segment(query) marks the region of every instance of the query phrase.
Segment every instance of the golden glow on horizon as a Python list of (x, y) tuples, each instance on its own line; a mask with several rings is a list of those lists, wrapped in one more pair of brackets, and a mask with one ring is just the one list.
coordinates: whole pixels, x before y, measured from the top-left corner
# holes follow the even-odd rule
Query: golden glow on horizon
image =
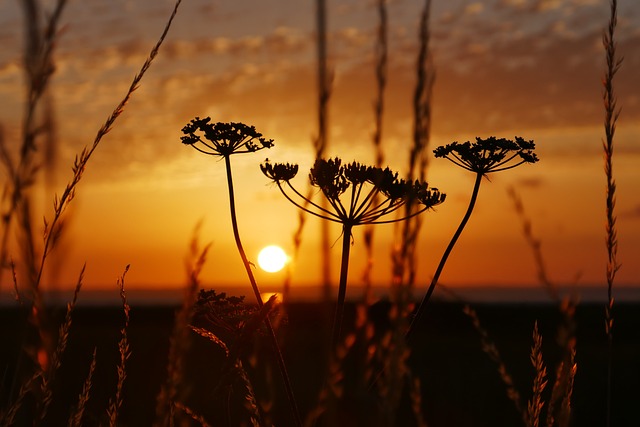
[(258, 264), (260, 268), (267, 272), (272, 273), (278, 272), (285, 266), (289, 259), (289, 258), (285, 252), (282, 248), (276, 245), (270, 245), (260, 250), (258, 257)]

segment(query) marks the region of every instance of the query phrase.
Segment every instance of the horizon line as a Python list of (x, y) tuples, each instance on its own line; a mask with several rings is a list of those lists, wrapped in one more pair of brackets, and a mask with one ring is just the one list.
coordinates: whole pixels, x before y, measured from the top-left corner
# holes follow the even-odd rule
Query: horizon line
[[(495, 303), (501, 304), (518, 303), (540, 304), (541, 303), (555, 303), (544, 287), (539, 285), (516, 285), (495, 284), (491, 285), (474, 285), (438, 286), (434, 294), (434, 301), (442, 302)], [(130, 305), (152, 306), (157, 305), (178, 305), (183, 301), (185, 287), (151, 287), (133, 286), (126, 289), (127, 300)], [(605, 285), (590, 284), (586, 285), (565, 284), (556, 286), (560, 297), (576, 297), (579, 303), (607, 303), (607, 289)], [(81, 290), (76, 303), (80, 306), (120, 305), (120, 291), (114, 287), (100, 287), (92, 289)], [(322, 302), (323, 285), (308, 285), (291, 288), (288, 297), (291, 302)], [(614, 290), (617, 302), (640, 302), (640, 285), (628, 284), (619, 284)], [(50, 305), (65, 305), (72, 300), (74, 291), (70, 289), (54, 289), (42, 291), (45, 302)], [(228, 295), (243, 296), (248, 304), (253, 304), (251, 289), (244, 286), (221, 286), (217, 289), (210, 287), (203, 287), (199, 289), (212, 289)], [(346, 296), (351, 301), (357, 301), (363, 298), (365, 286), (361, 285), (351, 285)], [(19, 305), (12, 290), (12, 292), (0, 291), (0, 307), (7, 307), (11, 305)], [(390, 286), (379, 285), (371, 287), (374, 298), (378, 300), (388, 299)], [(282, 287), (265, 286), (261, 294), (279, 294), (282, 299)], [(417, 300), (421, 299), (426, 289), (412, 289), (412, 297)]]

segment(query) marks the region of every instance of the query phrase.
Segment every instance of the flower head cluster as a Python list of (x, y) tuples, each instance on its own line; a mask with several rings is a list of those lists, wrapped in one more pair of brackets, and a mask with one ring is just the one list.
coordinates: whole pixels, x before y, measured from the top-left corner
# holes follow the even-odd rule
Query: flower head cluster
[(264, 164), (261, 164), (260, 167), (263, 173), (266, 176), (276, 182), (280, 182), (282, 181), (287, 182), (292, 179), (297, 175), (298, 169), (298, 165), (286, 163), (287, 164), (282, 163), (270, 164), (267, 158)]
[(442, 157), (446, 158), (455, 164), (467, 170), (483, 175), (513, 168), (524, 163), (534, 163), (539, 160), (534, 152), (535, 145), (533, 141), (527, 141), (520, 137), (511, 140), (503, 138), (491, 137), (484, 139), (477, 137), (474, 143), (468, 141), (463, 143), (454, 142), (445, 146), (441, 146), (434, 150), (435, 157)]
[(365, 224), (384, 223), (400, 221), (409, 218), (381, 219), (410, 202), (418, 203), (421, 207), (414, 215), (442, 203), (446, 196), (436, 188), (429, 188), (427, 183), (418, 181), (410, 182), (398, 178), (398, 174), (389, 169), (362, 165), (356, 162), (345, 164), (338, 158), (333, 159), (317, 159), (309, 174), (311, 186), (318, 187), (332, 209), (326, 209), (308, 199), (295, 189), (289, 181), (297, 175), (298, 165), (265, 162), (261, 166), (262, 172), (276, 183), (286, 198), (299, 208), (318, 217), (350, 226)]
[(273, 146), (273, 140), (263, 138), (261, 133), (257, 132), (254, 126), (249, 126), (242, 123), (224, 123), (222, 122), (212, 123), (209, 117), (202, 119), (197, 117), (181, 129), (185, 136), (181, 137), (182, 143), (189, 145), (201, 152), (206, 154), (227, 157), (233, 154), (253, 152)]
[(226, 336), (238, 331), (251, 315), (255, 312), (255, 308), (251, 308), (244, 300), (244, 296), (239, 297), (231, 296), (227, 296), (224, 292), (218, 293), (214, 290), (207, 290), (201, 289), (194, 305), (194, 315), (198, 323), (205, 324), (209, 328), (216, 330), (216, 332)]

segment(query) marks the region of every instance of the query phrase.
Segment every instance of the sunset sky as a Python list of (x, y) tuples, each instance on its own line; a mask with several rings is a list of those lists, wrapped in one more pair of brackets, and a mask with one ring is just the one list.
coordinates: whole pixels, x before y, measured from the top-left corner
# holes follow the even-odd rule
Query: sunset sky
[[(242, 121), (276, 141), (272, 149), (233, 158), (240, 231), (249, 256), (255, 261), (260, 248), (275, 243), (290, 251), (298, 212), (261, 173), (258, 166), (267, 157), (276, 162), (299, 162), (302, 173), (294, 182), (304, 189), (306, 173), (313, 160), (312, 140), (316, 133), (315, 3), (311, 1), (238, 1), (184, 0), (162, 50), (126, 109), (91, 160), (70, 211), (71, 227), (60, 248), (60, 284), (72, 284), (86, 261), (86, 288), (113, 286), (127, 263), (132, 265), (126, 281), (133, 287), (178, 287), (185, 282), (184, 261), (195, 226), (201, 222), (199, 241), (213, 244), (202, 277), (204, 286), (217, 288), (247, 283), (235, 247), (229, 217), (224, 162), (202, 155), (180, 143), (181, 128), (193, 118), (211, 116), (213, 121)], [(493, 135), (510, 138), (518, 135), (536, 142), (540, 163), (493, 175), (483, 183), (475, 211), (440, 280), (447, 285), (524, 285), (536, 283), (535, 264), (507, 189), (516, 188), (541, 242), (550, 278), (559, 283), (597, 284), (605, 282), (605, 180), (602, 149), (603, 127), (602, 86), (605, 59), (600, 37), (609, 17), (608, 0), (538, 0), (432, 1), (432, 51), (436, 72), (428, 181), (449, 196), (435, 211), (427, 212), (420, 242), (419, 286), (425, 287), (468, 204), (474, 176), (430, 154), (439, 145)], [(45, 216), (51, 217), (54, 192), (61, 193), (70, 177), (74, 156), (93, 141), (94, 135), (124, 94), (161, 32), (172, 9), (173, 1), (75, 0), (65, 10), (52, 87), (58, 122), (57, 180), (35, 194)], [(330, 103), (329, 155), (373, 164), (372, 138), (375, 89), (373, 64), (377, 16), (373, 0), (328, 1), (329, 60), (335, 76)], [(614, 157), (619, 241), (619, 285), (640, 285), (640, 12), (640, 1), (621, 1), (619, 10), (618, 51), (625, 59), (614, 85), (621, 110)], [(407, 167), (412, 127), (411, 103), (415, 81), (418, 21), (423, 2), (412, 0), (389, 1), (389, 75), (383, 141), (386, 165), (402, 173)], [(23, 101), (21, 59), (23, 24), (18, 1), (0, 1), (0, 119), (7, 141), (18, 141)], [(308, 218), (300, 257), (294, 261), (294, 286), (317, 284), (319, 276), (319, 219)], [(377, 284), (389, 283), (389, 258), (394, 225), (377, 227), (374, 275)], [(364, 247), (362, 230), (355, 229), (350, 283), (361, 284)], [(257, 280), (266, 287), (277, 288), (284, 276), (257, 270)], [(337, 283), (340, 243), (332, 248)], [(330, 239), (340, 242), (340, 228), (332, 228)]]

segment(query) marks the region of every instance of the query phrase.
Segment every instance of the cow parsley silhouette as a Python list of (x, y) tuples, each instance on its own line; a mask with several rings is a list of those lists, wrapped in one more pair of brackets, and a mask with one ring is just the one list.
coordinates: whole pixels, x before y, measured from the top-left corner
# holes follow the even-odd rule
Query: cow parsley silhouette
[(433, 277), (431, 283), (418, 308), (406, 334), (408, 340), (418, 323), (433, 292), (448, 258), (471, 215), (476, 202), (482, 178), (492, 173), (508, 170), (526, 163), (532, 164), (537, 162), (538, 158), (534, 152), (535, 143), (516, 136), (514, 140), (492, 137), (484, 139), (477, 137), (475, 142), (468, 142), (460, 143), (456, 142), (435, 148), (434, 153), (436, 158), (445, 158), (460, 167), (476, 174), (476, 178), (469, 205), (461, 222), (444, 253)]
[[(284, 196), (293, 204), (303, 211), (320, 218), (341, 224), (343, 233), (341, 268), (337, 304), (333, 325), (333, 342), (334, 349), (340, 340), (342, 319), (346, 292), (349, 257), (353, 227), (368, 224), (381, 224), (402, 221), (419, 214), (443, 202), (446, 196), (436, 188), (429, 188), (426, 182), (417, 181), (409, 182), (399, 178), (397, 173), (389, 169), (363, 165), (356, 162), (345, 164), (338, 158), (333, 159), (317, 159), (309, 174), (310, 185), (318, 188), (328, 203), (328, 209), (306, 197), (292, 185), (291, 181), (298, 173), (298, 165), (278, 163), (272, 164), (267, 160), (261, 166), (262, 173), (276, 183)], [(421, 206), (413, 214), (399, 217), (391, 215), (410, 202)]]
[[(262, 134), (256, 131), (255, 127), (233, 122), (227, 123), (220, 122), (212, 123), (209, 117), (202, 119), (197, 117), (181, 129), (184, 134), (181, 138), (182, 143), (190, 146), (202, 153), (213, 156), (223, 157), (225, 161), (232, 226), (236, 245), (255, 295), (259, 308), (264, 306), (261, 294), (251, 268), (252, 263), (248, 259), (242, 245), (238, 229), (230, 157), (235, 154), (252, 153), (273, 146), (273, 140), (264, 138)], [(264, 321), (267, 328), (277, 359), (292, 411), (292, 415), (296, 426), (301, 426), (302, 424), (282, 354), (274, 331), (269, 318), (265, 316)]]

